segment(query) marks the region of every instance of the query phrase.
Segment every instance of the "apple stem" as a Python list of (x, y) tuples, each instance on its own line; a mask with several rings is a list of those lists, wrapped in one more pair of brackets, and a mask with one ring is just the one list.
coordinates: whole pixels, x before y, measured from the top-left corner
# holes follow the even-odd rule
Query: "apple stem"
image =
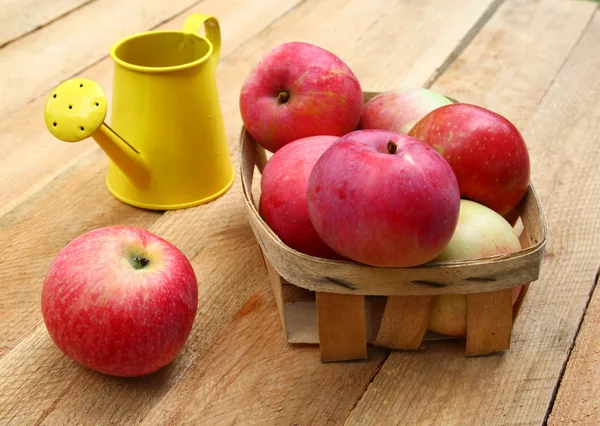
[(395, 154), (397, 150), (398, 146), (398, 145), (391, 140), (387, 142), (387, 150), (389, 154)]
[(286, 91), (280, 91), (277, 96), (278, 103), (282, 104), (287, 102), (289, 99), (289, 93)]
[(142, 256), (135, 256), (135, 257), (131, 259), (131, 263), (134, 268), (134, 269), (138, 270), (143, 268), (147, 266), (150, 262), (148, 259)]

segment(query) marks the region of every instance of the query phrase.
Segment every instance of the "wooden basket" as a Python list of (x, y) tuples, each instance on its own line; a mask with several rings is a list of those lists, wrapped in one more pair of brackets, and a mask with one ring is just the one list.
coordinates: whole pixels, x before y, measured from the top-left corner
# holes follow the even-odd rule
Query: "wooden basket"
[[(261, 173), (267, 160), (265, 151), (242, 128), (240, 158), (243, 195), (250, 223), (263, 255), (288, 342), (320, 344), (321, 361), (337, 361), (367, 358), (367, 343), (395, 349), (418, 349), (423, 341), (447, 338), (426, 331), (433, 296), (444, 294), (466, 294), (467, 316), (466, 355), (470, 356), (487, 354), (509, 348), (513, 322), (527, 293), (529, 283), (538, 279), (544, 249), (548, 236), (548, 227), (540, 201), (531, 184), (518, 210), (523, 228), (519, 238), (523, 248), (516, 252), (490, 257), (460, 261), (448, 261), (407, 268), (379, 268), (348, 261), (334, 261), (305, 255), (286, 246), (259, 216), (252, 190), (255, 166)], [(510, 288), (523, 285), (519, 298), (513, 307)], [(377, 94), (365, 92), (365, 101)]]

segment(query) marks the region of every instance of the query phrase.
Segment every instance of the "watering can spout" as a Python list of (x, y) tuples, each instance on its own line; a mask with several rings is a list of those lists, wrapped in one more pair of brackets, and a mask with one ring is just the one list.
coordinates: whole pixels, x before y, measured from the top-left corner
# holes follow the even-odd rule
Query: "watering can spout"
[(124, 140), (104, 122), (107, 111), (107, 100), (100, 86), (91, 80), (79, 78), (66, 81), (53, 90), (46, 103), (44, 114), (45, 123), (50, 132), (59, 139), (66, 142), (77, 142), (91, 136), (109, 157), (136, 186), (141, 187), (147, 186), (150, 180), (149, 168), (143, 153)]

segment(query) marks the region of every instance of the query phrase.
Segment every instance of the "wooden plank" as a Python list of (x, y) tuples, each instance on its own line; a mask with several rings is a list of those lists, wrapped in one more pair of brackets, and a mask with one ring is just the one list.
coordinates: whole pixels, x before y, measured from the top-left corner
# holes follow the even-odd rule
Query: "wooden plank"
[(0, 47), (38, 28), (42, 27), (52, 21), (93, 0), (57, 0), (50, 2), (31, 0), (4, 0), (2, 4), (2, 15), (0, 15)]
[(141, 423), (145, 425), (185, 424), (220, 425), (238, 424), (243, 425), (329, 425), (341, 424), (386, 356), (386, 350), (370, 347), (368, 361), (345, 363), (321, 363), (317, 347), (304, 345), (287, 345), (281, 332), (276, 307), (270, 289), (265, 281), (262, 286), (254, 308), (242, 317), (237, 318), (222, 331), (221, 336), (195, 363), (179, 385), (166, 395), (166, 399), (152, 409)]
[[(122, 381), (107, 378), (88, 380), (81, 378), (55, 384), (56, 390), (43, 401), (52, 403), (51, 407), (45, 406), (47, 423), (84, 423), (136, 422), (143, 418), (150, 424), (178, 423), (190, 418), (197, 423), (226, 422), (277, 424), (292, 419), (302, 424), (338, 424), (345, 418), (360, 394), (378, 368), (384, 355), (378, 351), (371, 352), (368, 362), (328, 365), (318, 362), (317, 348), (302, 346), (294, 349), (284, 344), (276, 309), (273, 301), (267, 310), (256, 309), (257, 315), (247, 314), (249, 326), (235, 320), (226, 330), (222, 327), (236, 317), (232, 312), (254, 312), (249, 306), (262, 305), (260, 291), (270, 292), (265, 273), (258, 275), (253, 268), (261, 265), (258, 249), (250, 231), (240, 199), (240, 187), (236, 186), (223, 197), (200, 208), (166, 213), (151, 229), (178, 245), (187, 253), (198, 253), (193, 262), (199, 276), (211, 276), (214, 267), (216, 275), (201, 292), (201, 300), (206, 299), (201, 309), (187, 350), (178, 359), (177, 369), (157, 379), (159, 385), (125, 386)], [(379, 39), (379, 25), (390, 29), (402, 12), (408, 23), (402, 31), (395, 31), (389, 43), (411, 44), (420, 39), (426, 51), (438, 38), (447, 37), (443, 26), (421, 26), (419, 20), (429, 18), (438, 24), (450, 19), (449, 33), (460, 38), (486, 8), (485, 2), (463, 2), (444, 5), (432, 0), (426, 2), (390, 4), (383, 0), (374, 2), (333, 0), (327, 2), (308, 0), (221, 64), (219, 71), (219, 84), (224, 116), (237, 117), (238, 101), (236, 90), (240, 87), (250, 68), (269, 47), (290, 39), (304, 39), (324, 46), (350, 60), (354, 51), (368, 52), (359, 60), (371, 61), (368, 51)], [(399, 55), (386, 65), (387, 73), (402, 76), (411, 64)], [(240, 125), (239, 119), (226, 122), (232, 151), (236, 151)], [(429, 49), (426, 53), (442, 59), (449, 53), (444, 49), (434, 52)], [(250, 243), (253, 255), (238, 247)], [(376, 81), (375, 74), (365, 76), (366, 84)], [(348, 33), (357, 38), (359, 44), (348, 43)], [(20, 391), (19, 395), (32, 397), (36, 392)], [(238, 366), (234, 368), (223, 359), (230, 359)], [(433, 68), (421, 76), (424, 82)], [(211, 355), (214, 348), (218, 349), (217, 355)]]
[[(16, 108), (14, 113), (0, 119), (0, 182), (0, 199), (4, 200), (0, 208), (0, 214), (13, 208), (69, 168), (97, 146), (91, 139), (73, 144), (64, 143), (52, 137), (46, 128), (41, 116), (48, 92), (22, 108)], [(158, 26), (159, 30), (181, 28), (188, 14), (198, 11), (215, 14), (220, 21), (222, 33), (221, 57), (222, 61), (245, 41), (262, 30), (300, 0), (273, 0), (248, 3), (242, 0), (204, 0), (196, 6), (185, 11), (173, 19)], [(112, 99), (112, 59), (106, 58), (76, 75), (97, 81), (103, 88), (108, 98)], [(119, 14), (132, 15), (142, 20), (133, 27), (125, 25), (125, 34), (146, 29), (143, 24), (149, 25), (161, 17), (160, 10), (140, 12), (146, 7), (156, 8), (155, 2), (144, 2), (140, 9), (133, 12), (116, 8)], [(72, 66), (64, 67), (68, 52), (52, 59), (63, 70), (63, 74), (52, 77), (36, 71), (36, 78), (49, 79), (43, 90), (47, 90), (59, 83), (61, 79), (70, 77), (84, 67), (84, 63), (71, 62)], [(109, 45), (122, 35), (114, 29), (105, 38), (106, 44), (97, 47), (91, 63), (108, 54)], [(4, 93), (4, 86), (11, 90), (9, 81), (2, 79), (0, 92)], [(61, 39), (43, 40), (58, 46), (63, 46)], [(46, 58), (55, 53), (40, 48), (41, 56)], [(31, 61), (33, 56), (19, 51), (24, 61)], [(0, 71), (2, 68), (2, 58), (8, 47), (0, 50)], [(171, 11), (175, 10), (174, 4), (160, 3)], [(148, 15), (152, 20), (146, 22), (142, 16)], [(82, 19), (99, 19), (85, 15)], [(44, 63), (43, 70), (53, 66)], [(65, 27), (55, 31), (68, 31), (64, 22)], [(232, 88), (226, 88), (220, 93), (226, 93)], [(94, 49), (89, 46), (86, 52)], [(24, 66), (34, 65), (25, 62)]]
[(376, 345), (403, 350), (410, 349), (414, 350), (420, 347), (424, 336), (427, 330), (427, 326), (433, 300), (433, 296), (389, 296), (387, 300), (380, 328), (374, 343)]
[[(377, 419), (411, 419), (413, 423), (434, 424), (542, 424), (587, 303), (597, 265), (598, 242), (600, 237), (600, 217), (596, 215), (600, 177), (596, 172), (600, 153), (595, 147), (595, 136), (600, 130), (600, 108), (596, 101), (600, 88), (595, 72), (600, 66), (600, 58), (594, 54), (600, 41), (600, 17), (596, 15), (566, 62), (561, 68), (535, 114), (528, 110), (523, 118), (529, 123), (524, 135), (531, 152), (534, 182), (545, 202), (553, 243), (548, 247), (542, 274), (538, 282), (533, 283), (515, 326), (510, 350), (500, 355), (465, 359), (459, 345), (448, 342), (428, 343), (420, 354), (392, 353), (354, 410), (345, 424), (369, 425), (377, 423)], [(503, 31), (495, 36), (514, 48), (509, 57), (497, 58), (495, 46), (490, 40), (487, 27), (475, 41), (471, 52), (483, 49), (478, 43), (487, 43), (487, 60), (503, 63), (505, 74), (523, 68), (519, 52), (534, 48), (546, 33), (548, 41), (571, 33), (578, 22), (584, 30), (588, 21), (580, 18), (567, 25), (549, 26), (532, 41), (528, 30), (507, 24)], [(529, 6), (521, 2), (507, 2), (502, 12), (490, 22), (493, 32), (500, 31), (501, 19), (527, 13)], [(446, 85), (433, 85), (436, 90), (451, 89), (451, 82), (466, 79), (473, 81), (470, 74), (461, 75), (460, 68), (450, 69), (453, 77), (446, 77)], [(521, 100), (530, 106), (529, 91), (524, 91), (510, 102), (515, 106), (503, 105), (507, 111), (518, 111)], [(594, 15), (595, 6), (587, 3), (571, 3), (563, 9), (576, 9), (590, 17)], [(478, 60), (483, 68), (492, 67), (476, 55), (471, 59), (468, 48), (459, 62), (465, 64)], [(537, 2), (535, 8), (562, 9), (560, 2)], [(411, 388), (410, 394), (403, 393), (396, 383)], [(536, 76), (532, 76), (532, 88), (537, 91)], [(496, 86), (496, 76), (486, 84)], [(502, 94), (505, 86), (496, 87)], [(509, 68), (512, 56), (517, 58)], [(524, 89), (526, 80), (520, 79)], [(545, 62), (541, 67), (547, 72)]]
[(353, 360), (358, 359), (365, 359), (367, 355), (366, 326), (365, 313), (365, 297), (330, 293), (316, 292), (317, 323), (319, 335), (320, 360), (323, 362)]
[(435, 88), (458, 100), (490, 108), (508, 118), (521, 130), (525, 129), (528, 122), (569, 51), (580, 36), (597, 5), (586, 1), (565, 2), (558, 0), (527, 1), (507, 0), (476, 38), (436, 81)]
[(498, 291), (474, 294), (467, 294), (466, 299), (467, 308), (466, 315), (467, 328), (466, 351), (466, 355), (471, 356), (486, 355), (494, 352), (507, 350), (510, 346), (513, 318), (512, 311), (512, 289), (507, 289)]
[(573, 350), (570, 356), (565, 373), (560, 385), (549, 419), (548, 424), (553, 425), (576, 424), (600, 424), (600, 358), (600, 297), (600, 291), (598, 285), (598, 273), (595, 280), (595, 291), (587, 310)]

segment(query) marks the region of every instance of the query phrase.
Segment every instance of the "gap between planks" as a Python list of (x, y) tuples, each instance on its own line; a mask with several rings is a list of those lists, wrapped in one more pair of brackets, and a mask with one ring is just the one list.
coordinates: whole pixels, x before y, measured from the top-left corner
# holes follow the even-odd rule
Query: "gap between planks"
[[(7, 0), (4, 6), (4, 14), (0, 20), (0, 49), (11, 43), (15, 42), (31, 33), (40, 29), (56, 21), (96, 0), (61, 0), (49, 2), (47, 1), (35, 1), (35, 5), (31, 4), (27, 1)], [(31, 15), (37, 15), (33, 21)], [(65, 3), (63, 8), (61, 3)]]
[(437, 80), (454, 62), (458, 58), (486, 24), (489, 21), (499, 8), (506, 0), (495, 0), (482, 15), (480, 18), (467, 33), (463, 39), (458, 43), (456, 47), (448, 56), (440, 66), (435, 71), (429, 79), (424, 83), (423, 87), (430, 88)]
[[(557, 405), (557, 401), (562, 402), (558, 399), (560, 394), (565, 389), (561, 388), (564, 380), (569, 385), (569, 380), (576, 380), (569, 377), (567, 372), (570, 367), (570, 362), (574, 351), (578, 344), (582, 343), (578, 340), (585, 338), (585, 334), (587, 330), (584, 326), (589, 309), (595, 294), (600, 298), (600, 292), (596, 294), (596, 289), (598, 289), (598, 282), (600, 279), (600, 265), (599, 265), (594, 279), (594, 283), (590, 291), (588, 300), (585, 306), (584, 312), (578, 325), (577, 331), (569, 348), (567, 357), (562, 369), (556, 386), (553, 393), (548, 409), (544, 418), (544, 425), (549, 424), (558, 424), (564, 422), (564, 419), (560, 412), (553, 411)], [(593, 398), (597, 404), (591, 408), (595, 410), (599, 418), (600, 416), (598, 409), (599, 404), (597, 399)], [(572, 410), (570, 414), (572, 416), (577, 413)], [(571, 395), (567, 395), (563, 399), (569, 399)], [(574, 422), (577, 421), (572, 417), (569, 421)], [(593, 327), (599, 324), (590, 325), (586, 327)], [(570, 374), (578, 375), (577, 371)], [(576, 411), (581, 413), (581, 408)], [(557, 423), (554, 421), (558, 417)], [(599, 395), (591, 395), (593, 397)]]

